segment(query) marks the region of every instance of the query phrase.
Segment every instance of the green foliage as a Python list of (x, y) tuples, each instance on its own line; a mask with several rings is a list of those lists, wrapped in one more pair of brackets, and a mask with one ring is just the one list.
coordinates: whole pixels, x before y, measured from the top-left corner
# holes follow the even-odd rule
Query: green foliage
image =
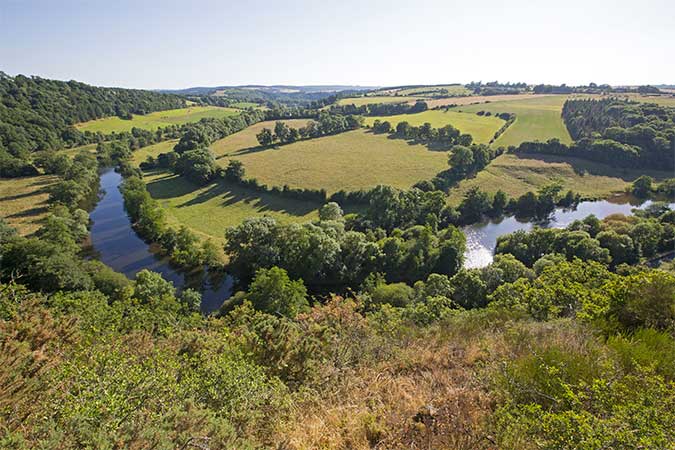
[(299, 313), (308, 310), (307, 292), (302, 280), (292, 281), (285, 270), (277, 267), (273, 267), (269, 269), (258, 269), (246, 295), (256, 309), (272, 314), (293, 317)]

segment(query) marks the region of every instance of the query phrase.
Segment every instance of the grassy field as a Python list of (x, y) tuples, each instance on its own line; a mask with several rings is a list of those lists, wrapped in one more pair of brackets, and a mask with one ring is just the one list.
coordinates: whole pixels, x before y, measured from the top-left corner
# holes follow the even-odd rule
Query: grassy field
[(221, 165), (226, 165), (229, 158), (240, 160), (244, 165), (247, 177), (256, 177), (260, 182), (270, 185), (320, 189), (324, 188), (330, 193), (340, 190), (355, 190), (386, 184), (405, 189), (418, 181), (431, 178), (440, 171), (447, 168), (447, 153), (442, 151), (431, 151), (422, 145), (409, 143), (400, 139), (392, 139), (384, 135), (376, 135), (362, 129), (325, 137), (301, 141), (275, 148), (253, 148), (234, 150), (220, 154), (219, 159)]
[(124, 120), (118, 117), (110, 117), (99, 119), (77, 124), (76, 128), (82, 131), (100, 132), (107, 134), (114, 132), (121, 132), (130, 131), (133, 127), (151, 130), (170, 125), (177, 125), (190, 122), (196, 122), (203, 118), (220, 118), (239, 114), (240, 110), (233, 108), (224, 108), (212, 106), (194, 106), (185, 108), (154, 112), (146, 115), (134, 115), (131, 120)]
[(351, 105), (360, 106), (368, 104), (391, 103), (406, 103), (411, 102), (413, 103), (419, 99), (422, 99), (422, 97), (418, 97), (408, 96), (404, 97), (390, 96), (369, 96), (365, 97), (343, 98), (338, 100), (337, 104), (342, 105)]
[[(276, 121), (267, 121), (255, 124), (239, 132), (233, 134), (217, 141), (210, 145), (211, 150), (217, 158), (221, 158), (225, 155), (235, 151), (239, 151), (254, 148), (259, 146), (256, 136), (263, 128), (267, 128), (273, 130), (275, 125)], [(288, 125), (289, 127), (300, 128), (306, 125), (309, 119), (288, 119), (282, 121)]]
[(243, 109), (252, 108), (256, 108), (261, 106), (260, 104), (252, 102), (238, 102), (231, 104), (231, 107), (236, 108)]
[(470, 94), (472, 91), (459, 84), (455, 84), (451, 85), (428, 86), (397, 90), (395, 94), (408, 96), (413, 95), (435, 96), (440, 95), (461, 96)]
[(421, 113), (376, 117), (365, 117), (365, 124), (372, 125), (375, 120), (388, 121), (395, 127), (400, 121), (406, 121), (414, 126), (418, 126), (428, 122), (436, 128), (451, 124), (462, 132), (471, 134), (477, 143), (488, 143), (492, 138), (497, 130), (501, 128), (504, 123), (503, 120), (493, 116), (487, 117), (483, 116), (479, 116), (474, 113), (461, 113), (453, 111), (435, 110), (429, 110)]
[(178, 139), (173, 139), (175, 140), (170, 140), (161, 142), (156, 144), (141, 148), (133, 152), (133, 160), (134, 164), (138, 165), (142, 162), (146, 160), (148, 156), (157, 157), (161, 153), (166, 153), (172, 151), (174, 146), (178, 143)]
[(0, 218), (4, 219), (7, 223), (18, 230), (21, 235), (28, 235), (34, 233), (40, 226), (40, 222), (45, 216), (47, 212), (46, 201), (49, 195), (47, 190), (58, 178), (54, 176), (37, 176), (31, 177), (0, 179)]
[(212, 238), (216, 243), (223, 243), (225, 227), (237, 225), (247, 218), (257, 216), (270, 216), (283, 223), (309, 221), (318, 217), (317, 209), (322, 205), (316, 203), (283, 198), (279, 196), (263, 194), (221, 181), (205, 186), (197, 186), (184, 178), (168, 172), (154, 171), (146, 173), (144, 178), (149, 192), (164, 208), (170, 223), (177, 225), (185, 225), (204, 238)]
[(506, 101), (510, 101), (527, 99), (548, 97), (548, 94), (537, 95), (531, 94), (514, 94), (510, 95), (493, 95), (489, 96), (481, 95), (477, 95), (469, 96), (427, 100), (426, 102), (430, 108), (433, 108), (441, 106), (456, 105), (466, 105), (482, 103), (488, 103)]
[(449, 203), (456, 205), (470, 188), (477, 186), (487, 192), (493, 193), (500, 189), (510, 196), (516, 197), (557, 180), (562, 180), (565, 191), (570, 189), (587, 197), (598, 198), (605, 198), (616, 192), (624, 191), (634, 179), (645, 173), (659, 180), (673, 175), (665, 172), (639, 170), (635, 171), (614, 168), (601, 164), (574, 158), (563, 158), (546, 155), (522, 155), (504, 154), (495, 159), (487, 168), (477, 174), (475, 178), (463, 181), (450, 192)]
[(563, 122), (561, 115), (562, 107), (567, 97), (563, 95), (554, 95), (552, 96), (540, 96), (517, 100), (503, 101), (456, 107), (451, 110), (474, 113), (481, 111), (489, 111), (493, 113), (500, 113), (504, 112), (515, 113), (517, 117), (515, 122), (495, 141), (494, 146), (501, 146), (518, 145), (524, 141), (538, 140), (543, 141), (556, 137), (565, 143), (571, 143), (571, 138)]

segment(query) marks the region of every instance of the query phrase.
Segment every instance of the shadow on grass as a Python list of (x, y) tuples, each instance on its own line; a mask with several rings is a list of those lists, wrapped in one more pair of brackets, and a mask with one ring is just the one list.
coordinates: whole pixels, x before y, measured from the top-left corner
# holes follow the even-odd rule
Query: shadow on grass
[(365, 131), (375, 136), (386, 136), (387, 139), (394, 140), (401, 140), (405, 142), (411, 146), (421, 145), (425, 146), (429, 151), (449, 152), (453, 145), (448, 143), (442, 142), (430, 142), (422, 141), (415, 139), (406, 139), (401, 137), (395, 133), (391, 134), (385, 133), (377, 133), (371, 129)]
[(219, 180), (206, 186), (200, 186), (174, 174), (168, 173), (147, 184), (147, 188), (152, 197), (158, 200), (164, 200), (172, 198), (185, 196), (194, 192), (194, 197), (178, 205), (178, 208), (190, 207), (204, 203), (215, 198), (221, 198), (223, 207), (232, 206), (242, 202), (250, 205), (261, 213), (268, 212), (278, 212), (296, 216), (304, 216), (321, 207), (320, 203), (283, 197), (279, 195), (270, 193), (261, 193), (223, 180)]
[(672, 177), (672, 174), (666, 171), (662, 171), (639, 169), (631, 169), (614, 167), (601, 163), (587, 160), (575, 157), (565, 157), (557, 155), (535, 154), (512, 154), (517, 158), (523, 160), (536, 160), (548, 163), (565, 163), (571, 166), (575, 173), (582, 176), (586, 174), (619, 178), (627, 182), (631, 182), (642, 175), (648, 175), (658, 180), (660, 180)]
[(6, 216), (8, 218), (20, 218), (33, 217), (47, 212), (47, 208), (43, 206), (44, 207), (36, 207), (28, 209)]
[(256, 153), (265, 151), (270, 150), (277, 150), (281, 147), (278, 143), (266, 146), (258, 146), (241, 149), (235, 151), (230, 153), (218, 156), (216, 159), (220, 159), (226, 157), (233, 157)]

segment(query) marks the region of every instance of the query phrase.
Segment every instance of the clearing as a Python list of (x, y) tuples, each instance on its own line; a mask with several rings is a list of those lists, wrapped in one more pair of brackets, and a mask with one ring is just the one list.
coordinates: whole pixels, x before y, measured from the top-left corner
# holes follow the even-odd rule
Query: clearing
[(473, 136), (474, 142), (481, 143), (489, 143), (494, 136), (495, 132), (499, 130), (505, 122), (501, 119), (493, 116), (478, 116), (475, 112), (471, 113), (466, 113), (454, 111), (438, 110), (430, 110), (419, 113), (413, 114), (405, 114), (388, 116), (368, 117), (365, 118), (365, 123), (372, 126), (375, 120), (388, 121), (395, 127), (399, 122), (406, 121), (414, 126), (419, 126), (429, 122), (435, 129), (450, 124), (457, 128), (463, 133), (467, 133)]
[(191, 106), (191, 107), (169, 110), (155, 112), (144, 115), (133, 115), (132, 120), (125, 120), (118, 117), (109, 117), (86, 122), (74, 125), (80, 131), (100, 132), (104, 134), (109, 134), (113, 132), (129, 132), (133, 127), (151, 130), (171, 125), (179, 125), (191, 122), (196, 122), (204, 118), (220, 118), (239, 114), (241, 111), (235, 108), (225, 108), (213, 106)]
[(47, 214), (47, 200), (49, 196), (48, 188), (57, 181), (59, 177), (48, 175), (16, 178), (0, 178), (0, 218), (5, 220), (9, 225), (16, 228), (20, 235), (29, 235), (33, 233), (41, 226), (41, 222)]
[(450, 110), (471, 113), (482, 111), (488, 111), (494, 114), (507, 112), (516, 114), (516, 121), (492, 144), (496, 147), (512, 145), (516, 146), (525, 141), (545, 141), (552, 138), (558, 138), (561, 142), (570, 144), (572, 140), (561, 117), (562, 107), (568, 95), (552, 95), (550, 96), (538, 96), (525, 99), (495, 102), (456, 107)]
[(418, 181), (431, 178), (442, 170), (447, 169), (447, 152), (430, 150), (424, 145), (410, 143), (401, 139), (392, 139), (385, 135), (376, 135), (367, 130), (361, 129), (330, 136), (300, 141), (277, 147), (263, 147), (246, 148), (221, 152), (218, 158), (222, 166), (226, 166), (229, 159), (239, 159), (244, 165), (247, 177), (255, 177), (262, 183), (272, 186), (284, 186), (318, 189), (325, 189), (329, 194), (341, 190), (347, 191), (371, 188), (379, 184), (384, 184), (406, 189)]
[(494, 193), (500, 189), (512, 197), (517, 197), (529, 191), (534, 191), (547, 184), (559, 180), (563, 182), (564, 190), (571, 190), (589, 198), (606, 198), (629, 187), (632, 181), (641, 175), (648, 174), (658, 180), (672, 176), (665, 172), (621, 169), (581, 159), (569, 157), (564, 158), (548, 155), (525, 155), (503, 154), (494, 160), (473, 178), (462, 181), (459, 185), (451, 190), (448, 203), (455, 205), (459, 203), (466, 192), (475, 185), (485, 192)]

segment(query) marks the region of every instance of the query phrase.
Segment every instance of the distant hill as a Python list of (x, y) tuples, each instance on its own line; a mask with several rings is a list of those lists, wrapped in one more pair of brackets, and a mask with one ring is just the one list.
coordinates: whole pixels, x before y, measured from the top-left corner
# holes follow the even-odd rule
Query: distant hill
[(343, 85), (320, 85), (306, 86), (284, 85), (244, 85), (238, 86), (194, 87), (176, 90), (158, 90), (157, 92), (188, 96), (202, 97), (209, 96), (226, 98), (239, 101), (268, 102), (309, 102), (323, 99), (337, 93), (355, 93), (377, 89), (373, 87)]

